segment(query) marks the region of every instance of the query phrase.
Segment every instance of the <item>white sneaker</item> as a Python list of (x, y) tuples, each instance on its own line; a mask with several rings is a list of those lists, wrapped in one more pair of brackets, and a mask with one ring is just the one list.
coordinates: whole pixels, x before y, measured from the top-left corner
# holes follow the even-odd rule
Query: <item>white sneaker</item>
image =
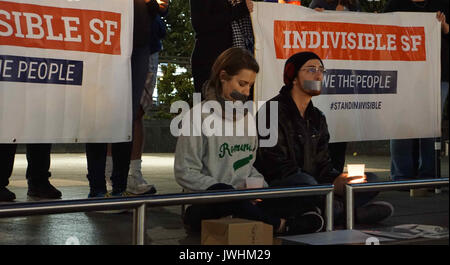
[(127, 183), (127, 190), (129, 193), (136, 194), (152, 194), (156, 193), (156, 188), (152, 185), (147, 183), (143, 177), (141, 171), (134, 171), (128, 176)]

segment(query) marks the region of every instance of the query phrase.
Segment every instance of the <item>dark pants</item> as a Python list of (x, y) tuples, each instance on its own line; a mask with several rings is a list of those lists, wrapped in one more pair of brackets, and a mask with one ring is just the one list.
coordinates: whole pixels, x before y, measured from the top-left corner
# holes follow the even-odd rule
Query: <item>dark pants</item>
[[(208, 219), (216, 219), (227, 216), (233, 215), (233, 217), (255, 220), (264, 222), (273, 226), (275, 231), (280, 226), (280, 219), (268, 216), (258, 204), (254, 204), (248, 200), (244, 200), (242, 201), (236, 201), (212, 204), (198, 204), (190, 206), (186, 209), (186, 213), (184, 217), (184, 223), (191, 226), (192, 230), (197, 231), (201, 231), (201, 221)], [(219, 185), (214, 185), (208, 190), (222, 190), (233, 189), (226, 185)]]
[[(30, 183), (39, 183), (43, 181), (47, 181), (51, 175), (49, 171), (50, 165), (50, 160), (51, 144), (26, 144), (26, 155), (28, 164), (26, 172), (26, 177)], [(17, 146), (17, 144), (0, 144), (0, 187), (6, 187), (9, 183), (9, 179), (12, 173), (14, 164), (15, 157)]]
[(211, 65), (201, 65), (193, 67), (192, 68), (192, 72), (194, 84), (194, 92), (197, 93), (202, 93), (202, 101), (204, 98), (203, 91), (202, 91), (204, 83), (210, 78)]
[(392, 180), (404, 180), (418, 178), (433, 178), (437, 176), (436, 164), (435, 163), (436, 158), (435, 149), (435, 138), (422, 138), (420, 139), (410, 139), (392, 140), (390, 141), (391, 161), (391, 176)]
[[(87, 177), (89, 182), (91, 193), (97, 193), (99, 192), (106, 193), (105, 168), (107, 149), (107, 143), (88, 143), (86, 146), (86, 150), (88, 173)], [(131, 60), (132, 72), (132, 96), (133, 120), (135, 119), (138, 108), (140, 105), (140, 101), (145, 83), (148, 67), (150, 51), (149, 48), (134, 48)], [(119, 193), (126, 190), (129, 167), (132, 148), (132, 142), (124, 142), (120, 143), (112, 143), (112, 149), (113, 169), (111, 178), (113, 185), (113, 193)]]

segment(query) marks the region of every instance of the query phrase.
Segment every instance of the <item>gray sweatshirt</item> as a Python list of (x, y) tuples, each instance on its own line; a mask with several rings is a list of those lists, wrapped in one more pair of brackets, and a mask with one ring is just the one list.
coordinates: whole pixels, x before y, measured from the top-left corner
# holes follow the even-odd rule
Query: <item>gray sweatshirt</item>
[[(217, 183), (222, 183), (230, 185), (237, 189), (243, 189), (246, 185), (246, 178), (251, 177), (264, 177), (252, 166), (256, 158), (257, 142), (257, 138), (256, 134), (251, 133), (252, 128), (256, 130), (255, 121), (253, 115), (249, 112), (243, 120), (244, 127), (240, 126), (239, 120), (227, 119), (223, 118), (216, 113), (211, 114), (207, 113), (201, 114), (202, 130), (201, 136), (179, 136), (177, 143), (176, 150), (174, 168), (175, 178), (178, 184), (188, 191), (202, 191)], [(205, 118), (209, 120), (212, 118), (223, 121), (222, 128), (214, 126), (215, 130), (207, 129), (213, 127), (204, 125)], [(225, 136), (225, 126), (232, 126), (235, 135), (237, 134), (236, 128), (245, 136)], [(190, 125), (193, 129), (193, 112), (192, 109), (185, 114), (184, 118), (190, 117)], [(221, 130), (223, 136), (217, 136)], [(213, 130), (216, 135), (211, 135)], [(264, 188), (268, 184), (264, 182)], [(202, 104), (208, 104), (203, 101)]]

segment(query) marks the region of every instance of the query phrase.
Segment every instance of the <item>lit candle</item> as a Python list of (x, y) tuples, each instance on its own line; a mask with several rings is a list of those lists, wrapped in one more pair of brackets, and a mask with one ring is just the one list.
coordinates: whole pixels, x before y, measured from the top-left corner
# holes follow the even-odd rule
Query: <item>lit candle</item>
[(365, 174), (364, 175), (365, 168), (365, 164), (348, 164), (347, 166), (348, 174), (348, 178), (356, 178), (348, 182), (351, 184), (358, 183), (362, 183), (366, 181)]

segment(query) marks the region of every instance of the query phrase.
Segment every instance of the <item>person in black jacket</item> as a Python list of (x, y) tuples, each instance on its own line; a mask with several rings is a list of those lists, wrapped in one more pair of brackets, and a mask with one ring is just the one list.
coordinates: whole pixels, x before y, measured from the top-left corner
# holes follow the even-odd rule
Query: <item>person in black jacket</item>
[[(280, 94), (268, 101), (260, 110), (257, 115), (261, 115), (261, 111), (278, 111), (278, 140), (276, 145), (272, 147), (259, 147), (255, 166), (260, 173), (264, 175), (266, 181), (270, 187), (283, 187), (307, 185), (328, 184), (334, 183), (335, 187), (335, 196), (334, 214), (336, 224), (344, 221), (343, 198), (346, 184), (353, 179), (348, 177), (346, 173), (341, 173), (334, 169), (329, 156), (328, 148), (329, 134), (326, 119), (323, 113), (312, 104), (311, 97), (320, 95), (324, 70), (323, 62), (317, 55), (311, 52), (300, 52), (290, 57), (286, 62), (284, 70), (284, 85), (281, 90)], [(370, 202), (378, 193), (369, 193), (360, 193), (355, 199), (355, 222), (360, 223), (371, 223), (378, 222), (393, 214), (393, 206), (386, 202)], [(290, 211), (301, 208), (305, 211), (324, 207), (321, 198), (303, 198), (276, 199), (266, 202), (267, 207), (281, 211)], [(270, 110), (270, 102), (278, 102), (278, 110)], [(377, 178), (374, 174), (366, 173), (366, 178), (370, 180)], [(271, 124), (268, 119), (265, 124)], [(265, 117), (270, 118), (269, 113)]]
[[(237, 38), (233, 39), (233, 29), (232, 24), (238, 24), (232, 22), (241, 22), (245, 17), (249, 25), (249, 13), (252, 9), (252, 1), (248, 0), (190, 0), (191, 20), (193, 28), (195, 32), (195, 46), (191, 58), (192, 72), (194, 83), (194, 89), (196, 93), (202, 93), (203, 85), (210, 76), (211, 67), (218, 56), (227, 49), (233, 47), (239, 47), (239, 42), (247, 42), (246, 46), (250, 46), (248, 37), (241, 41)], [(247, 31), (248, 26), (241, 27), (242, 31)]]
[[(317, 11), (331, 10), (340, 11), (349, 11), (360, 12), (361, 10), (360, 4), (358, 0), (314, 0), (310, 2), (309, 8), (315, 9)], [(328, 147), (329, 151), (330, 158), (332, 162), (335, 169), (341, 173), (343, 172), (347, 147), (347, 142), (333, 142), (335, 143), (330, 143)]]

